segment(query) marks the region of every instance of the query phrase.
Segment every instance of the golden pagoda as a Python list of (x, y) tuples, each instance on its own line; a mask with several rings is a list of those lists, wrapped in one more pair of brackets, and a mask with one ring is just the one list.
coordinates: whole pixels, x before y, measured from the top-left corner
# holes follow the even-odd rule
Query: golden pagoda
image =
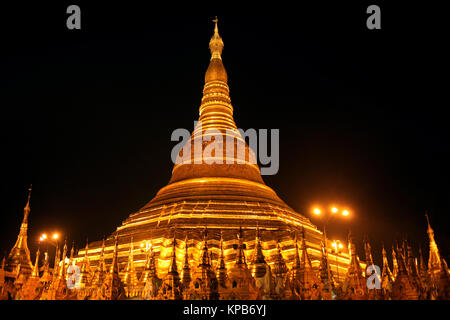
[[(179, 153), (168, 185), (159, 190), (155, 197), (137, 212), (131, 214), (114, 232), (118, 239), (118, 263), (121, 277), (124, 281), (129, 259), (130, 246), (138, 246), (145, 241), (151, 241), (157, 276), (162, 280), (169, 271), (170, 266), (178, 268), (179, 277), (185, 264), (185, 255), (182, 249), (178, 250), (173, 261), (171, 248), (174, 242), (179, 243), (181, 248), (186, 246), (185, 241), (189, 241), (189, 251), (192, 261), (201, 261), (203, 246), (202, 229), (208, 227), (208, 250), (212, 258), (211, 263), (218, 266), (223, 263), (222, 270), (231, 270), (235, 263), (238, 250), (233, 249), (242, 240), (245, 248), (255, 241), (255, 232), (258, 227), (265, 235), (260, 244), (267, 255), (265, 259), (270, 269), (276, 270), (281, 255), (289, 268), (294, 262), (296, 245), (294, 234), (304, 228), (305, 239), (309, 244), (310, 258), (320, 264), (322, 232), (307, 218), (295, 211), (279, 198), (275, 191), (264, 183), (258, 166), (253, 160), (254, 154), (241, 135), (234, 121), (227, 74), (222, 58), (224, 43), (219, 33), (217, 19), (214, 22), (214, 32), (209, 44), (211, 58), (205, 76), (203, 95), (199, 109), (199, 119), (187, 145)], [(231, 159), (228, 153), (212, 152), (213, 161), (203, 158), (203, 151), (209, 147), (211, 129), (222, 136), (224, 142), (232, 136), (233, 145), (222, 147), (237, 150)], [(88, 256), (93, 269), (100, 263), (102, 242), (97, 241), (89, 244)], [(136, 272), (141, 273), (146, 267), (146, 253), (136, 252), (133, 259)], [(105, 241), (104, 256), (108, 263), (113, 250), (113, 235)], [(345, 271), (350, 257), (345, 254), (340, 256), (338, 267)], [(249, 256), (254, 250), (243, 249), (243, 256)], [(78, 259), (83, 259), (85, 251), (79, 250)], [(238, 241), (237, 233), (242, 227), (242, 237)], [(196, 150), (196, 142), (201, 146), (201, 150)], [(195, 270), (196, 265), (190, 265), (191, 270)], [(280, 255), (274, 254), (280, 249)], [(218, 260), (222, 256), (223, 262)], [(328, 255), (332, 256), (331, 250)]]
[[(370, 299), (450, 299), (450, 275), (446, 261), (440, 254), (427, 215), (430, 252), (427, 269), (420, 250), (420, 265), (413, 255), (412, 247), (405, 242), (402, 247), (392, 248), (393, 272), (389, 268), (386, 251), (383, 244), (383, 270), (375, 275), (382, 288), (368, 286), (370, 275), (365, 273), (365, 266), (375, 265), (369, 241), (364, 241), (365, 263), (359, 260), (351, 233), (348, 239), (348, 251), (338, 255), (326, 247), (327, 240), (324, 234), (304, 216), (296, 212), (280, 199), (274, 191), (264, 183), (252, 150), (247, 146), (234, 121), (226, 71), (222, 59), (223, 41), (219, 34), (216, 18), (212, 37), (209, 43), (211, 58), (206, 72), (203, 96), (199, 110), (199, 119), (189, 140), (178, 154), (168, 185), (159, 190), (155, 197), (137, 212), (131, 214), (107, 239), (89, 243), (74, 256), (74, 245), (67, 260), (67, 245), (65, 241), (62, 253), (57, 249), (54, 266), (51, 272), (47, 251), (41, 270), (39, 266), (39, 249), (33, 267), (27, 245), (28, 216), (30, 212), (30, 192), (24, 211), (24, 217), (18, 239), (7, 259), (3, 259), (0, 270), (0, 299), (83, 300), (160, 299), (228, 299), (232, 300), (277, 299), (316, 300), (339, 299), (357, 300)], [(213, 141), (221, 146), (205, 159), (203, 151), (211, 147)], [(332, 266), (342, 270), (344, 281), (340, 281), (331, 271)], [(300, 231), (302, 236), (300, 249), (296, 237)], [(223, 138), (220, 143), (216, 141), (218, 136)], [(229, 149), (235, 151), (230, 158)]]
[[(30, 207), (30, 203), (32, 187), (30, 186), (28, 190), (28, 197), (27, 202), (24, 208), (24, 214), (19, 233), (17, 240), (15, 244), (11, 250), (6, 260), (5, 265), (5, 271), (11, 274), (17, 272), (19, 269), (21, 274), (27, 277), (32, 273), (33, 267), (30, 256), (30, 252), (28, 248), (27, 240), (28, 236), (28, 220), (31, 209)], [(15, 276), (18, 277), (19, 273)]]

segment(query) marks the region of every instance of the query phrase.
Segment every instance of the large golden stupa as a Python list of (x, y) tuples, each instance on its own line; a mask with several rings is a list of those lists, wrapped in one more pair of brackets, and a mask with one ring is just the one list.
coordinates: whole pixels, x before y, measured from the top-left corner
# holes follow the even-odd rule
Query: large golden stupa
[(364, 241), (365, 263), (360, 262), (352, 236), (348, 238), (348, 250), (338, 254), (328, 250), (324, 234), (305, 217), (296, 212), (281, 200), (273, 190), (264, 183), (252, 149), (248, 147), (234, 122), (226, 71), (222, 61), (223, 42), (219, 34), (216, 19), (214, 33), (210, 42), (211, 58), (206, 74), (202, 100), (199, 110), (199, 119), (191, 136), (187, 133), (183, 149), (172, 153), (177, 155), (169, 184), (159, 191), (153, 199), (137, 212), (132, 214), (106, 239), (88, 244), (74, 256), (74, 245), (70, 253), (66, 242), (56, 256), (52, 270), (47, 251), (40, 269), (38, 249), (33, 266), (27, 244), (28, 217), (30, 212), (30, 192), (24, 211), (24, 216), (17, 241), (7, 258), (2, 261), (0, 271), (0, 299), (51, 300), (184, 299), (188, 300), (209, 299), (243, 300), (266, 299), (291, 299), (310, 300), (333, 299), (355, 300), (364, 299), (445, 299), (450, 299), (450, 274), (446, 261), (440, 256), (429, 221), (428, 228), (430, 251), (427, 269), (420, 251), (419, 264), (407, 240), (402, 247), (392, 248), (393, 272), (389, 268), (386, 251), (383, 246), (383, 272), (365, 273), (365, 265), (374, 266), (371, 247), (368, 241)]
[[(128, 267), (130, 252), (136, 273), (145, 268), (146, 256), (141, 244), (150, 244), (156, 259), (156, 268), (159, 276), (164, 278), (172, 264), (173, 247), (180, 273), (185, 259), (186, 245), (189, 263), (194, 266), (199, 263), (204, 242), (203, 231), (207, 226), (208, 231), (207, 242), (213, 265), (218, 263), (222, 239), (226, 267), (231, 268), (236, 261), (238, 239), (237, 234), (241, 227), (246, 259), (250, 260), (256, 248), (256, 234), (258, 229), (262, 251), (269, 265), (273, 268), (279, 256), (279, 249), (288, 268), (294, 263), (296, 252), (296, 236), (304, 233), (313, 268), (318, 269), (322, 256), (322, 248), (323, 234), (309, 219), (296, 212), (278, 197), (274, 190), (267, 186), (262, 179), (259, 167), (251, 158), (254, 154), (240, 134), (233, 119), (233, 107), (230, 99), (227, 73), (222, 60), (223, 41), (219, 34), (216, 19), (213, 37), (209, 44), (211, 59), (205, 75), (205, 83), (199, 113), (199, 121), (191, 136), (190, 141), (192, 145), (199, 141), (202, 149), (198, 152), (191, 148), (191, 157), (184, 161), (182, 150), (172, 171), (172, 176), (167, 186), (161, 188), (154, 198), (138, 211), (130, 215), (105, 242), (104, 256), (108, 265), (112, 262), (115, 235), (118, 240), (118, 266), (122, 277)], [(213, 129), (224, 136), (232, 134), (236, 137), (235, 145), (245, 146), (236, 152), (232, 164), (225, 154), (213, 154), (214, 159), (222, 158), (223, 164), (211, 163), (202, 157), (202, 150), (208, 146), (208, 137), (204, 137)], [(101, 256), (102, 240), (88, 244), (88, 249), (80, 250), (76, 259), (82, 261), (87, 254), (91, 267), (95, 269)], [(350, 261), (347, 252), (336, 256), (329, 252), (330, 269), (334, 271), (338, 263), (342, 278)]]

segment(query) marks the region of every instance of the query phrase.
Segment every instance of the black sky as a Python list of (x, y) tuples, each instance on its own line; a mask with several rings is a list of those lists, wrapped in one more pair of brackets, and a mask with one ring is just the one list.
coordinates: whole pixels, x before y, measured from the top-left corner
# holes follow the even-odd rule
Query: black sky
[(170, 152), (175, 143), (170, 141), (171, 132), (177, 128), (192, 129), (202, 94), (203, 78), (209, 59), (208, 42), (212, 34), (212, 18), (218, 14), (220, 32), (225, 44), (223, 59), (228, 72), (236, 124), (241, 128), (280, 128), (280, 172), (264, 179), (291, 207), (308, 216), (311, 204), (339, 203), (351, 208), (354, 214), (350, 221), (335, 221), (329, 232), (331, 238), (344, 239), (351, 227), (360, 248), (363, 234), (368, 234), (378, 260), (382, 240), (389, 249), (393, 240), (408, 235), (416, 252), (419, 244), (427, 251), (425, 211), (429, 212), (439, 246), (444, 255), (449, 254), (449, 136), (445, 102), (436, 97), (448, 90), (448, 81), (439, 80), (444, 73), (445, 42), (438, 7), (403, 5), (394, 6), (378, 2), (382, 11), (382, 30), (371, 31), (365, 27), (367, 3), (287, 6), (283, 4), (255, 8), (217, 8), (169, 5), (165, 8), (139, 4), (89, 4), (79, 1), (82, 13), (82, 31), (68, 31), (65, 25), (65, 8), (71, 3), (22, 5), (2, 10), (0, 30), (1, 184), (0, 257), (14, 244), (20, 224), (28, 184), (33, 183), (29, 246), (35, 251), (37, 236), (44, 231), (59, 230), (79, 247), (84, 246), (85, 239), (96, 240), (113, 232), (127, 216), (148, 202), (169, 180), (172, 167)]

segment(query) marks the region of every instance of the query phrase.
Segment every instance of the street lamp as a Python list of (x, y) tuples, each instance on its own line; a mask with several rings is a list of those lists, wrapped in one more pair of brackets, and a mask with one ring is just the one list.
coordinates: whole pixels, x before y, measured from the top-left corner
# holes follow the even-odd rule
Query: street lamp
[(337, 276), (338, 282), (339, 280), (339, 272), (338, 259), (338, 255), (341, 253), (344, 246), (343, 245), (339, 240), (334, 240), (332, 244), (333, 250), (335, 254), (336, 260)]
[[(331, 280), (329, 264), (328, 257), (328, 251), (327, 240), (326, 229), (328, 224), (333, 217), (337, 216), (337, 213), (339, 213), (339, 209), (337, 207), (333, 206), (332, 206), (329, 211), (323, 211), (318, 207), (314, 207), (312, 211), (316, 215), (320, 216), (321, 215), (326, 215), (325, 221), (324, 222), (323, 227), (324, 233), (323, 231), (326, 259), (328, 263), (327, 274), (328, 272), (328, 279), (330, 286), (330, 292), (331, 290)], [(349, 210), (345, 209), (340, 212), (342, 216), (346, 217), (350, 214)]]
[(152, 248), (152, 244), (151, 240), (145, 240), (141, 242), (140, 247), (141, 252), (145, 252), (148, 260), (148, 257), (149, 253)]
[(59, 234), (55, 232), (49, 239), (48, 235), (45, 233), (44, 233), (40, 236), (39, 241), (41, 242), (45, 241), (56, 247), (58, 247), (58, 244)]
[(59, 248), (59, 244), (58, 240), (60, 236), (57, 232), (54, 232), (51, 237), (47, 237), (49, 236), (45, 233), (42, 234), (39, 239), (40, 242), (44, 242), (44, 241), (48, 244), (50, 244), (56, 248), (55, 257), (55, 262), (54, 269), (56, 270), (58, 256)]

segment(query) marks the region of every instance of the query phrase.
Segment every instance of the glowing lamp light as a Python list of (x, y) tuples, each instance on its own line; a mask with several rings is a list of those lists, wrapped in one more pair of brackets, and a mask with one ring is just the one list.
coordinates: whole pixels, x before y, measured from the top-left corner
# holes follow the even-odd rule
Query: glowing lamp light
[(349, 215), (349, 211), (348, 210), (344, 210), (342, 213), (343, 216), (348, 216)]
[(59, 236), (56, 232), (55, 234), (52, 235), (54, 236), (52, 236), (54, 240), (57, 240)]
[(338, 209), (336, 207), (332, 207), (331, 212), (334, 213), (338, 212)]
[(334, 240), (332, 244), (333, 249), (336, 251), (338, 251), (338, 249), (343, 249), (343, 247), (342, 243), (338, 240)]
[(41, 237), (42, 239), (43, 240), (47, 239), (47, 234), (44, 233), (44, 235), (43, 233)]
[(144, 246), (143, 242), (142, 244), (141, 242), (140, 247), (143, 248)]
[(319, 215), (320, 215), (321, 212), (319, 208), (315, 208), (313, 211), (314, 214)]

